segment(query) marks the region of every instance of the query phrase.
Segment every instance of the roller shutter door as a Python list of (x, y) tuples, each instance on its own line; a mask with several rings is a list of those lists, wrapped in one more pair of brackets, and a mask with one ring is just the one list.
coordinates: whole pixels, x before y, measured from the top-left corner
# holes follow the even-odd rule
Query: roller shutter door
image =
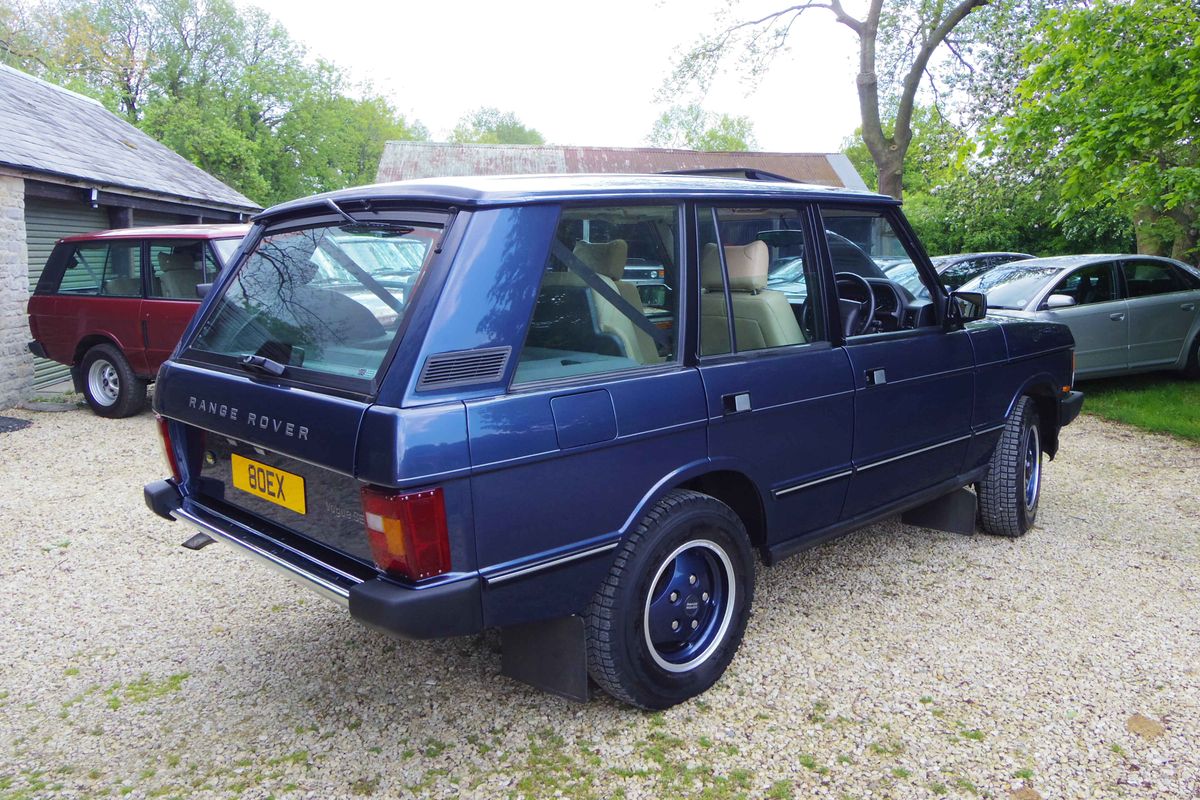
[[(36, 285), (56, 241), (66, 236), (110, 228), (106, 209), (95, 209), (83, 204), (26, 197), (25, 216), (30, 293)], [(56, 362), (35, 358), (34, 371), (34, 388), (41, 388), (69, 378), (69, 368)]]

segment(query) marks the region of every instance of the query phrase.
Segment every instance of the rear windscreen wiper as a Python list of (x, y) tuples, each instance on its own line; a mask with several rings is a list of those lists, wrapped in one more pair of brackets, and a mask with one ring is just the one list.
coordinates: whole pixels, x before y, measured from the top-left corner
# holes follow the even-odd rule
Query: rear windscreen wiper
[(275, 377), (282, 377), (287, 369), (284, 365), (272, 359), (259, 355), (246, 355), (239, 361), (239, 365), (247, 371), (258, 372), (271, 375)]
[(326, 199), (325, 204), (349, 223), (338, 228), (344, 232), (362, 234), (372, 233), (401, 236), (414, 232), (414, 227), (385, 221), (364, 221), (357, 219), (344, 210), (332, 199)]

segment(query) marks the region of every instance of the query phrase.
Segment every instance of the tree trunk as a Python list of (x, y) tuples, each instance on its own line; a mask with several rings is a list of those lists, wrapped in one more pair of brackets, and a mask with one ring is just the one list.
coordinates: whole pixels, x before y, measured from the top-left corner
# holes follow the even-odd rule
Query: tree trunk
[(1144, 206), (1137, 209), (1133, 214), (1133, 219), (1137, 253), (1144, 255), (1162, 256), (1166, 254), (1169, 245), (1162, 237), (1156, 224), (1160, 218), (1159, 212), (1149, 206)]
[(1195, 210), (1189, 206), (1179, 206), (1168, 213), (1175, 221), (1179, 228), (1171, 248), (1170, 256), (1178, 260), (1194, 264), (1198, 261), (1196, 250), (1198, 242), (1197, 217)]
[(875, 159), (878, 171), (878, 192), (888, 195), (898, 200), (902, 200), (903, 185), (904, 151), (898, 146), (892, 144), (885, 149), (880, 156)]

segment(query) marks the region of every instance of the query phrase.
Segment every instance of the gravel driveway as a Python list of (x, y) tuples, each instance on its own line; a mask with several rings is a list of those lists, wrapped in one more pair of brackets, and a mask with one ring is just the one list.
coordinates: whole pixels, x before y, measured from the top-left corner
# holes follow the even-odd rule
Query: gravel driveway
[(644, 714), (601, 697), (584, 706), (561, 701), (501, 678), (494, 636), (401, 644), (357, 625), (341, 609), (216, 545), (195, 554), (178, 546), (190, 532), (151, 515), (142, 504), (142, 484), (163, 474), (152, 416), (103, 421), (82, 410), (56, 414), (9, 411), (35, 424), (0, 439), (0, 798), (127, 796), (134, 797), (796, 797), (1200, 797), (1200, 447), (1083, 417), (1065, 432), (1060, 457), (1047, 465), (1038, 527), (1020, 541), (958, 536), (886, 522), (760, 571), (756, 607), (742, 648), (724, 679), (703, 697), (661, 714)]

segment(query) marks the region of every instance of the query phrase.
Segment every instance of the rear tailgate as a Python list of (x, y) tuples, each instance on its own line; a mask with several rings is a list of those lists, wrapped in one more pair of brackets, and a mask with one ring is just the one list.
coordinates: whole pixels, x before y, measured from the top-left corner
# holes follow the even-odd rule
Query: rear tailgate
[(360, 484), (354, 477), (356, 441), (367, 403), (294, 388), (285, 389), (260, 383), (250, 377), (221, 373), (217, 381), (212, 371), (170, 361), (157, 385), (155, 407), (164, 416), (206, 430), (202, 452), (189, 454), (194, 476), (199, 469), (195, 500), (221, 511), (225, 504), (302, 535), (373, 567), (361, 511)]

